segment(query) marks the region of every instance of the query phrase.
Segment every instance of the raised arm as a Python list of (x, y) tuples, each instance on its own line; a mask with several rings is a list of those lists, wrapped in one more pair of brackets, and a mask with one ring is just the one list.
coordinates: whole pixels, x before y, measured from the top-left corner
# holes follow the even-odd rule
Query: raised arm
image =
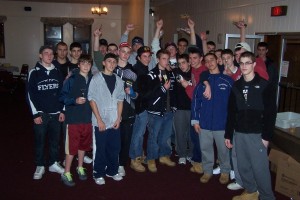
[(93, 48), (94, 52), (93, 51), (94, 55), (94, 62), (98, 70), (101, 71), (103, 70), (103, 67), (102, 62), (104, 58), (104, 55), (100, 52), (99, 47), (99, 40), (102, 35), (101, 28), (101, 27), (97, 29), (94, 32), (94, 44)]
[(94, 51), (99, 51), (99, 40), (102, 35), (101, 28), (100, 26), (99, 28), (97, 28), (94, 32), (94, 43), (93, 47)]
[(246, 24), (244, 21), (238, 21), (240, 22), (235, 22), (234, 24), (238, 29), (239, 27), (240, 33), (240, 42), (245, 42), (246, 38), (244, 37), (246, 36), (245, 33), (245, 29), (247, 25)]
[(127, 24), (126, 26), (126, 30), (125, 31), (122, 35), (121, 38), (120, 43), (124, 42), (128, 42), (129, 33), (133, 30), (135, 29), (134, 24)]
[(207, 40), (207, 34), (205, 32), (201, 32), (200, 35), (202, 41), (203, 53), (204, 55), (208, 53)]
[(159, 42), (160, 34), (161, 29), (162, 31), (163, 24), (163, 20), (161, 19), (157, 21), (156, 24), (156, 28), (153, 40), (152, 41), (151, 47), (154, 54), (155, 56), (157, 52), (159, 49), (160, 51), (160, 40)]
[(190, 45), (196, 45), (196, 41), (195, 28), (194, 29), (195, 25), (194, 21), (190, 18), (189, 17), (187, 21), (188, 25), (188, 26), (190, 30)]

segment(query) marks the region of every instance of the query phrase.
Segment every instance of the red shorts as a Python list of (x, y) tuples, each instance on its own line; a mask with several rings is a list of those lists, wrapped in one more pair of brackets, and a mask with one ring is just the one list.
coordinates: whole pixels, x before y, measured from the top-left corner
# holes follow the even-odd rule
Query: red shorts
[(90, 123), (86, 124), (67, 124), (66, 132), (65, 149), (65, 153), (71, 155), (77, 155), (79, 149), (80, 150), (85, 151), (89, 151), (91, 150), (92, 140), (92, 125), (93, 124)]

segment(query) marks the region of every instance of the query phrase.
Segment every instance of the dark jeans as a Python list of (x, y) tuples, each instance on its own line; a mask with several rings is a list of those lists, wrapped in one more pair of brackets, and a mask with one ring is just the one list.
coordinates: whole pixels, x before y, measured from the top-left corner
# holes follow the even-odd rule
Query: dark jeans
[(126, 166), (127, 163), (129, 158), (129, 150), (131, 142), (132, 135), (133, 129), (134, 117), (133, 119), (123, 120), (122, 121), (120, 124), (121, 144), (121, 150), (119, 156), (119, 165), (122, 166)]
[(61, 122), (59, 122), (59, 114), (49, 114), (41, 113), (42, 120), (42, 124), (34, 124), (35, 142), (35, 162), (36, 166), (45, 166), (45, 155), (44, 155), (46, 140), (46, 139), (48, 133), (49, 151), (49, 158), (48, 165), (50, 166), (55, 162), (59, 160), (59, 146), (61, 130)]

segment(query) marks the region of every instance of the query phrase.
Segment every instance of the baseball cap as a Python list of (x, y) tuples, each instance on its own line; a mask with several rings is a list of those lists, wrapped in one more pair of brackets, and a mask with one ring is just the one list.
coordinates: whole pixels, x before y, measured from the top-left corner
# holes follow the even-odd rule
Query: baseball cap
[(171, 46), (175, 47), (176, 50), (177, 48), (177, 47), (175, 43), (174, 42), (170, 42), (165, 44), (165, 49), (166, 49)]
[(108, 43), (106, 39), (100, 39), (99, 42), (100, 45), (108, 46)]
[(143, 53), (148, 52), (151, 54), (152, 54), (151, 49), (151, 48), (147, 46), (142, 46), (144, 47), (140, 47), (137, 51), (137, 56), (139, 56), (140, 57)]
[(237, 44), (236, 43), (235, 50), (239, 48), (242, 48), (246, 50), (247, 51), (251, 52), (251, 48), (248, 43), (244, 42), (241, 42)]
[(119, 49), (125, 47), (127, 47), (131, 49), (131, 48), (130, 44), (126, 42), (122, 42), (121, 44), (120, 42)]
[(138, 43), (143, 45), (144, 47), (144, 43), (143, 38), (137, 36), (133, 38), (132, 41), (132, 45), (134, 45)]

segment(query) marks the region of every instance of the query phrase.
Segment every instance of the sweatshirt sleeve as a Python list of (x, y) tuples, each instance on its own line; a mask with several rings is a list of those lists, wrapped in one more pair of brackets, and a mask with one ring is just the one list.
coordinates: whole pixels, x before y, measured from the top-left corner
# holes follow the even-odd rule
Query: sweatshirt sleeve
[(271, 141), (272, 138), (275, 125), (277, 112), (276, 103), (276, 90), (272, 89), (274, 88), (272, 84), (268, 84), (265, 90), (264, 89), (263, 98), (264, 105), (263, 118), (263, 122), (262, 139), (269, 141)]
[(36, 105), (36, 94), (37, 92), (35, 76), (36, 78), (36, 71), (37, 70), (33, 69), (29, 72), (28, 81), (28, 91), (27, 93), (28, 99), (32, 113), (34, 119), (40, 116), (37, 110)]
[(199, 124), (200, 118), (200, 112), (202, 100), (202, 95), (203, 93), (202, 88), (202, 84), (198, 84), (194, 91), (193, 98), (192, 97), (191, 114), (191, 125), (198, 124)]
[(69, 78), (64, 84), (61, 92), (59, 100), (65, 105), (67, 106), (72, 105), (76, 105), (76, 98), (72, 97), (69, 95), (72, 88), (72, 83), (73, 79), (71, 78)]
[(234, 131), (235, 123), (236, 105), (236, 101), (234, 93), (232, 88), (228, 101), (227, 118), (225, 130), (225, 134), (223, 138), (232, 140)]

